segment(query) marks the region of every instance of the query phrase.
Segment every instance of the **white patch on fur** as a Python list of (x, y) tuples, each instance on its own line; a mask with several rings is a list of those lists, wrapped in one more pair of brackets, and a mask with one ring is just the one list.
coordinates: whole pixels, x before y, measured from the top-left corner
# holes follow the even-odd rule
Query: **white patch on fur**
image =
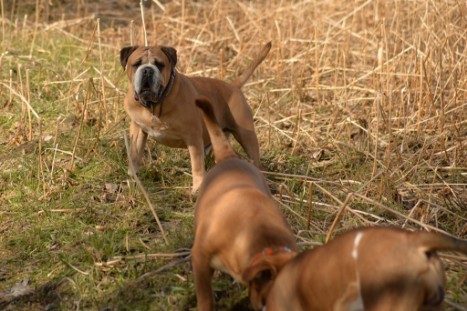
[(348, 307), (348, 311), (363, 311), (365, 310), (363, 300), (361, 296), (361, 294), (359, 294), (357, 298), (352, 302), (350, 303)]
[(358, 295), (357, 295), (355, 300), (349, 303), (348, 307), (348, 311), (365, 311), (363, 299), (361, 293), (360, 283), (360, 279), (358, 267), (358, 251), (359, 245), (363, 236), (363, 232), (358, 232), (355, 237), (354, 242), (354, 244), (352, 252), (352, 257), (355, 261), (356, 284), (356, 287)]
[(348, 283), (340, 298), (334, 303), (333, 310), (357, 311), (364, 311), (364, 307), (363, 300), (361, 293), (360, 286), (358, 278), (358, 272), (357, 275), (357, 281)]
[(226, 264), (225, 266), (225, 264), (219, 256), (213, 256), (210, 263), (212, 268), (216, 270), (218, 270), (224, 273), (229, 274), (238, 282), (240, 282), (240, 278), (241, 276), (233, 271), (230, 271), (230, 270)]
[(164, 135), (164, 131), (157, 127), (147, 127), (146, 124), (142, 123), (136, 122), (140, 128), (150, 136), (156, 138), (162, 138)]
[(229, 274), (234, 280), (234, 281), (238, 283), (242, 283), (241, 273), (238, 271), (231, 270), (235, 268), (230, 265), (229, 266), (229, 262), (225, 262), (219, 257), (221, 256), (213, 256), (210, 262), (211, 267), (216, 270), (218, 270), (226, 274)]
[(225, 272), (227, 270), (222, 261), (218, 256), (213, 256), (210, 263), (212, 268), (219, 270), (223, 272)]
[(159, 69), (154, 65), (152, 64), (146, 64), (139, 66), (135, 73), (134, 78), (133, 85), (135, 90), (137, 94), (139, 94), (141, 90), (142, 84), (143, 68), (144, 69), (148, 67), (152, 69), (153, 73), (153, 81), (155, 81), (151, 87), (151, 91), (157, 94), (158, 91), (161, 83), (161, 77)]
[(358, 247), (361, 240), (363, 236), (363, 234), (362, 232), (358, 232), (354, 240), (354, 247), (352, 251), (352, 257), (356, 260), (358, 257)]
[(165, 124), (159, 121), (155, 122), (155, 118), (154, 116), (152, 124), (149, 128), (146, 124), (139, 122), (135, 121), (141, 129), (145, 132), (150, 136), (155, 138), (156, 140), (159, 139), (169, 139), (173, 140), (182, 139), (177, 134), (170, 130), (170, 128)]

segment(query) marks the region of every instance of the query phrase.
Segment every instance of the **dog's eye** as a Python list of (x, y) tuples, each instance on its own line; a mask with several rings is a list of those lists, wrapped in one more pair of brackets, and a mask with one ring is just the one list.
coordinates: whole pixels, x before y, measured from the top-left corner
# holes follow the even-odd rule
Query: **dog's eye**
[(140, 66), (141, 64), (141, 60), (138, 61), (132, 65), (135, 69), (136, 68)]
[(155, 66), (161, 71), (165, 66), (166, 65), (162, 62), (156, 60), (154, 63)]

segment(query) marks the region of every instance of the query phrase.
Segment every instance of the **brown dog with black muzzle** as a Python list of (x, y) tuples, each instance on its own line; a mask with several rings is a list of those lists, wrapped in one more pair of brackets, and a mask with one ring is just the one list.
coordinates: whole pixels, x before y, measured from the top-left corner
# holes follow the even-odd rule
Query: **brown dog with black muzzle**
[(249, 287), (249, 297), (254, 308), (259, 309), (264, 305), (267, 293), (275, 277), (285, 263), (296, 255), (296, 245), (294, 236), (285, 218), (273, 202), (267, 183), (258, 168), (249, 163), (238, 158), (217, 122), (215, 112), (207, 98), (197, 99), (196, 104), (203, 112), (203, 116), (210, 136), (217, 165), (208, 172), (201, 186), (195, 209), (195, 241), (192, 250), (192, 261), (194, 273), (198, 310), (203, 311), (212, 310), (214, 305), (211, 281), (215, 269), (228, 273), (237, 281)]
[(341, 311), (345, 310), (388, 311), (443, 310), (445, 275), (441, 261), (435, 251), (457, 251), (467, 254), (467, 242), (442, 234), (427, 232), (415, 232), (389, 227), (371, 227), (351, 231), (332, 240), (325, 245), (300, 254), (286, 265), (276, 279), (267, 299), (266, 311)]
[[(210, 140), (199, 112), (195, 105), (195, 99), (200, 96), (208, 98), (211, 103), (217, 119), (222, 129), (231, 133), (239, 143), (256, 166), (260, 166), (258, 141), (255, 132), (251, 110), (240, 88), (244, 85), (255, 69), (266, 57), (271, 47), (270, 41), (253, 61), (244, 73), (230, 84), (220, 80), (202, 77), (188, 77), (178, 72), (175, 68), (177, 61), (177, 53), (174, 48), (163, 46), (135, 46), (123, 48), (120, 52), (121, 64), (125, 70), (130, 81), (128, 92), (124, 100), (124, 107), (131, 120), (130, 127), (130, 158), (136, 173), (142, 162), (147, 135), (154, 137), (159, 143), (170, 147), (181, 148), (188, 148), (190, 156), (193, 179), (193, 193), (197, 190), (205, 174), (205, 149), (209, 144)], [(232, 115), (234, 119), (228, 119), (226, 115)]]

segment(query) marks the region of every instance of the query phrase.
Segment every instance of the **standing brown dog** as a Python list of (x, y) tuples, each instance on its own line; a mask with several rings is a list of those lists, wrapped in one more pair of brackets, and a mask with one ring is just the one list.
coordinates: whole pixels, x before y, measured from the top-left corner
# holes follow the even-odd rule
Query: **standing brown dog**
[[(209, 136), (202, 121), (200, 114), (195, 105), (195, 99), (200, 96), (208, 98), (211, 103), (216, 117), (222, 129), (230, 132), (241, 145), (256, 166), (260, 166), (258, 141), (255, 133), (251, 109), (240, 89), (251, 75), (255, 69), (266, 57), (271, 47), (270, 41), (243, 74), (230, 84), (220, 80), (201, 77), (188, 77), (178, 72), (175, 68), (177, 61), (177, 52), (173, 47), (157, 46), (145, 47), (139, 46), (125, 47), (120, 52), (121, 63), (129, 78), (130, 84), (124, 103), (125, 110), (131, 119), (130, 130), (130, 159), (136, 172), (141, 164), (148, 134), (153, 137), (160, 143), (170, 147), (181, 148), (188, 148), (191, 160), (193, 179), (193, 191), (196, 191), (202, 180), (205, 173), (204, 148), (209, 145)], [(235, 124), (225, 116), (232, 115)]]
[[(213, 309), (213, 296), (211, 284), (214, 268), (229, 274), (235, 279), (249, 288), (250, 301), (255, 309), (259, 309), (263, 306), (272, 281), (285, 263), (296, 255), (295, 239), (287, 222), (278, 208), (274, 204), (267, 183), (259, 170), (254, 166), (238, 158), (232, 149), (223, 132), (217, 123), (215, 112), (207, 99), (203, 98), (195, 102), (202, 109), (205, 122), (210, 135), (217, 165), (208, 172), (201, 187), (195, 209), (195, 241), (192, 250), (192, 255), (198, 310), (204, 311)], [(233, 118), (227, 114), (225, 118)]]
[(467, 242), (441, 234), (426, 232), (412, 232), (396, 228), (373, 227), (354, 230), (336, 238), (325, 245), (299, 255), (286, 265), (276, 279), (267, 300), (267, 311), (341, 311), (345, 310), (388, 311), (442, 310), (444, 294), (445, 276), (441, 261), (436, 254), (437, 250), (459, 251), (467, 254)]

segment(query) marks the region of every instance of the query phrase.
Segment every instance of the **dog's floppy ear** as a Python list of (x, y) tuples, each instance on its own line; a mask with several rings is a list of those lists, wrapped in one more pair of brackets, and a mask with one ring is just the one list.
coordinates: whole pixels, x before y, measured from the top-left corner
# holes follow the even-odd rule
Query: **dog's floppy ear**
[(120, 61), (123, 68), (125, 71), (129, 56), (139, 47), (137, 46), (128, 46), (130, 47), (125, 47), (120, 50)]
[(277, 271), (273, 264), (269, 260), (265, 259), (247, 268), (244, 272), (242, 276), (244, 281), (247, 283), (253, 282), (264, 283), (276, 276)]
[(296, 256), (296, 252), (289, 252), (285, 253), (280, 253), (268, 256), (264, 256), (261, 258), (254, 264), (248, 267), (242, 274), (243, 281), (248, 284), (250, 301), (254, 309), (261, 309), (264, 305), (268, 294), (273, 283), (281, 269), (293, 258)]
[(273, 281), (276, 277), (278, 272), (275, 266), (268, 260), (262, 260), (254, 265), (247, 268), (243, 274), (243, 278), (248, 286), (249, 295), (250, 301), (252, 305), (255, 310), (259, 310), (263, 307)]
[[(274, 279), (279, 271), (292, 259), (298, 254), (293, 251), (288, 252), (283, 252), (277, 253), (273, 255), (266, 255), (262, 257), (255, 263), (247, 268), (243, 273), (242, 277), (245, 283), (248, 283), (253, 280), (264, 281), (267, 274), (270, 278)], [(269, 272), (265, 271), (269, 269)]]
[(177, 63), (177, 53), (176, 49), (171, 47), (165, 46), (161, 46), (161, 49), (163, 53), (167, 56), (173, 68), (174, 67), (175, 67)]

